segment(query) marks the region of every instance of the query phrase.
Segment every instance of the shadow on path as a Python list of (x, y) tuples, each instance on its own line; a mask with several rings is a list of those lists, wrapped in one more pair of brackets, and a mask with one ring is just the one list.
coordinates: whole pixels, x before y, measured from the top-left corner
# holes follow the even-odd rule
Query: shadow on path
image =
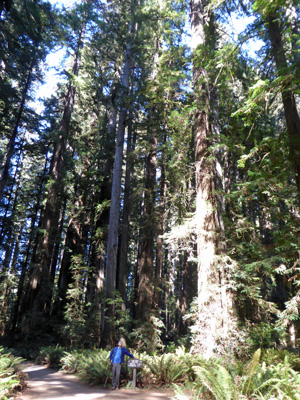
[(150, 392), (138, 389), (136, 390), (122, 389), (118, 391), (112, 391), (109, 389), (88, 386), (79, 381), (77, 377), (44, 367), (44, 366), (31, 365), (23, 370), (28, 374), (27, 387), (22, 395), (17, 396), (15, 400), (101, 400), (113, 400), (118, 399), (131, 400), (170, 400), (173, 395), (164, 394), (157, 392)]

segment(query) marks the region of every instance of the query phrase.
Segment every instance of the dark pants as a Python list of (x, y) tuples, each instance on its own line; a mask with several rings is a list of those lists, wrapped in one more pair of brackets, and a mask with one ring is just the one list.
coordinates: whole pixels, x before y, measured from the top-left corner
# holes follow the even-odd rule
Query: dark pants
[(118, 387), (119, 389), (119, 384), (121, 368), (121, 364), (119, 363), (113, 363), (112, 368), (112, 386), (114, 387)]

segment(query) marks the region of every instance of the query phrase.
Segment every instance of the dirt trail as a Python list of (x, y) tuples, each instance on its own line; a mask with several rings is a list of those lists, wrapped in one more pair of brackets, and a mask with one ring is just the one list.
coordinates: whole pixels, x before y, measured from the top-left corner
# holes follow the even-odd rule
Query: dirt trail
[(134, 390), (124, 389), (117, 391), (113, 391), (108, 388), (91, 387), (81, 383), (77, 377), (44, 367), (44, 366), (31, 365), (26, 367), (24, 371), (28, 374), (27, 387), (22, 395), (17, 396), (15, 400), (101, 400), (113, 400), (117, 399), (121, 400), (168, 400), (172, 399), (172, 395), (170, 394), (155, 392), (150, 392), (138, 389)]

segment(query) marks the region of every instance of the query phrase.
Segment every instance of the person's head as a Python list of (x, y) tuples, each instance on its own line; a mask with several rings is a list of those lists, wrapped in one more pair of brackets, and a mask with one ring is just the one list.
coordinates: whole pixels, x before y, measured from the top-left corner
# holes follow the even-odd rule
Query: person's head
[(121, 340), (118, 342), (118, 347), (122, 347), (123, 344)]

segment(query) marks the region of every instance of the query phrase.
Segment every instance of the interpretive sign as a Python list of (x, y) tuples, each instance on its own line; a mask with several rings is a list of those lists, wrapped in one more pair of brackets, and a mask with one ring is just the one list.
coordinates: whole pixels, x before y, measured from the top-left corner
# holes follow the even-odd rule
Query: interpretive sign
[(132, 388), (135, 389), (136, 387), (136, 374), (137, 368), (142, 368), (143, 364), (143, 362), (142, 360), (134, 359), (129, 359), (127, 363), (128, 367), (132, 368), (133, 370), (133, 379)]
[(128, 364), (127, 362), (128, 367), (133, 368), (142, 368), (143, 366), (143, 361), (141, 360), (135, 359), (132, 359), (128, 360)]

